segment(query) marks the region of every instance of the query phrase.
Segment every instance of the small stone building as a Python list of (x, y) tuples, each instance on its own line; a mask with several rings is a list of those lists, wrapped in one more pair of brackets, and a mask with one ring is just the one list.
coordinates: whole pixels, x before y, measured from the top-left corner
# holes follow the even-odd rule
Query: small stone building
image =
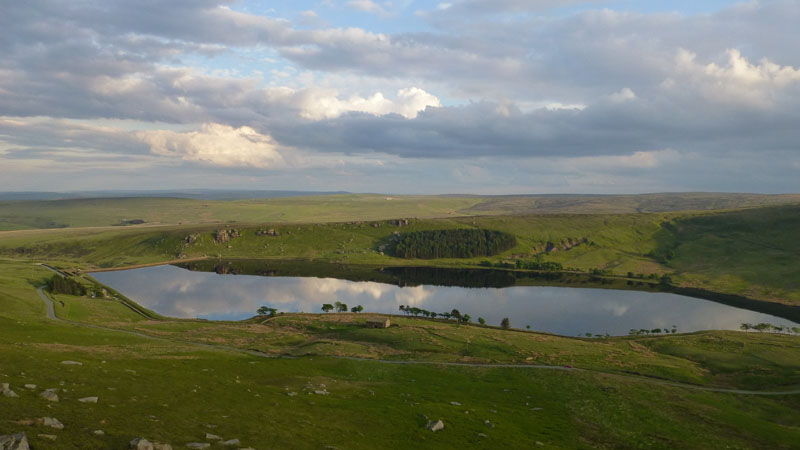
[(366, 324), (367, 328), (389, 328), (391, 324), (389, 319), (377, 318), (367, 319)]

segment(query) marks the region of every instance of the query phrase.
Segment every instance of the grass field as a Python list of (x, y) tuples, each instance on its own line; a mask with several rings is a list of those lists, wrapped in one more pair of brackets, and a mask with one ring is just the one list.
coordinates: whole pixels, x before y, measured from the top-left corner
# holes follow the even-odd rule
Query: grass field
[[(779, 390), (797, 387), (799, 337), (713, 332), (655, 338), (625, 338), (595, 341), (397, 318), (398, 327), (387, 330), (364, 330), (353, 315), (287, 316), (260, 323), (221, 324), (196, 321), (141, 321), (128, 310), (111, 308), (106, 301), (57, 296), (57, 314), (76, 320), (135, 328), (157, 337), (153, 339), (44, 319), (44, 305), (33, 289), (51, 275), (43, 268), (25, 263), (0, 261), (0, 356), (0, 376), (20, 397), (0, 397), (0, 434), (26, 431), (35, 448), (69, 449), (124, 448), (135, 435), (181, 447), (190, 442), (206, 442), (206, 432), (256, 448), (404, 448), (412, 441), (417, 448), (488, 447), (525, 448), (792, 448), (800, 437), (800, 395), (769, 397), (708, 392), (666, 385), (617, 372), (623, 369), (708, 385)], [(578, 367), (612, 372), (390, 364), (330, 357), (340, 354), (366, 356), (437, 361), (460, 360), (572, 363)], [(195, 345), (193, 341), (248, 347), (261, 341), (265, 350), (304, 356), (292, 359), (262, 358), (248, 354)], [(61, 431), (26, 422), (39, 417), (56, 417), (66, 426)], [(36, 395), (44, 388), (58, 388), (59, 403), (50, 403)], [(446, 429), (435, 434), (424, 428), (427, 418), (444, 420)], [(98, 404), (78, 403), (77, 398), (99, 396)], [(66, 359), (81, 362), (81, 366), (60, 364)], [(22, 386), (30, 383), (38, 385), (34, 391)], [(57, 435), (52, 442), (40, 434)]]
[[(796, 238), (796, 224), (800, 222), (800, 206), (785, 206), (716, 212), (625, 214), (562, 214), (458, 217), (431, 219), (411, 219), (408, 226), (399, 227), (393, 220), (282, 224), (206, 224), (25, 230), (0, 232), (0, 257), (55, 262), (63, 267), (106, 268), (196, 258), (302, 259), (357, 264), (392, 265), (476, 266), (486, 259), (495, 261), (520, 259), (558, 262), (569, 268), (584, 272), (599, 269), (621, 276), (629, 274), (670, 274), (676, 284), (791, 305), (800, 305), (800, 251)], [(446, 228), (489, 228), (514, 234), (519, 242), (516, 247), (496, 257), (463, 259), (412, 260), (393, 257), (380, 251), (395, 233)], [(238, 230), (241, 236), (224, 243), (214, 242), (214, 232), (225, 228)], [(281, 236), (258, 236), (258, 230), (276, 229)], [(194, 243), (185, 242), (188, 236), (195, 236)], [(552, 251), (546, 251), (549, 242), (556, 248)]]
[(139, 222), (154, 225), (190, 223), (284, 223), (366, 221), (410, 217), (424, 218), (487, 215), (574, 214), (625, 214), (657, 212), (729, 209), (783, 204), (800, 203), (800, 194), (775, 195), (696, 193), (609, 196), (565, 195), (501, 196), (497, 197), (467, 196), (424, 196), (361, 194), (350, 194), (222, 201), (180, 198), (94, 198), (36, 201), (0, 201), (0, 230), (109, 226), (122, 225)]
[[(70, 322), (48, 320), (36, 290), (53, 274), (37, 262), (73, 271), (206, 258), (208, 265), (219, 257), (390, 265), (474, 267), (484, 259), (408, 260), (391, 257), (380, 249), (398, 232), (477, 227), (514, 233), (519, 244), (491, 261), (550, 260), (581, 271), (600, 269), (624, 276), (629, 272), (672, 276), (675, 283), (798, 305), (800, 254), (795, 238), (800, 206), (785, 206), (727, 211), (576, 214), (568, 198), (559, 204), (524, 206), (530, 198), (479, 200), (474, 198), (392, 199), (376, 196), (303, 199), (290, 215), (269, 216), (277, 210), (263, 201), (218, 202), (204, 215), (191, 200), (130, 199), (129, 209), (114, 210), (125, 201), (73, 204), (53, 215), (0, 208), (6, 228), (70, 225), (60, 229), (25, 229), (0, 233), (0, 382), (9, 383), (19, 398), (0, 396), (0, 435), (25, 431), (36, 449), (123, 449), (135, 435), (185, 448), (187, 442), (207, 442), (206, 433), (241, 441), (241, 447), (266, 448), (430, 448), (739, 448), (792, 449), (800, 439), (800, 396), (715, 392), (667, 383), (749, 391), (800, 391), (800, 337), (767, 333), (707, 332), (663, 336), (586, 339), (393, 316), (394, 327), (384, 330), (365, 329), (362, 314), (290, 315), (232, 323), (164, 318), (129, 306), (113, 291), (108, 299), (54, 295), (55, 315)], [(718, 205), (723, 200), (683, 196), (674, 204)], [(241, 235), (227, 242), (214, 242), (216, 231), (236, 228)], [(55, 417), (65, 424), (61, 431), (35, 423), (41, 417)], [(504, 364), (570, 366), (581, 370), (500, 367)], [(60, 401), (54, 404), (37, 396), (44, 388), (57, 388)], [(428, 419), (443, 419), (446, 429), (435, 433), (424, 428)], [(526, 208), (550, 214), (492, 215)], [(134, 226), (88, 226), (111, 225), (136, 218), (148, 223)], [(484, 204), (483, 216), (471, 216), (469, 210)], [(90, 395), (100, 397), (96, 404), (77, 401)], [(279, 236), (258, 235), (267, 228), (279, 231)], [(407, 226), (398, 226), (397, 217), (413, 218)], [(195, 213), (197, 223), (177, 223)], [(63, 365), (66, 359), (83, 365)]]

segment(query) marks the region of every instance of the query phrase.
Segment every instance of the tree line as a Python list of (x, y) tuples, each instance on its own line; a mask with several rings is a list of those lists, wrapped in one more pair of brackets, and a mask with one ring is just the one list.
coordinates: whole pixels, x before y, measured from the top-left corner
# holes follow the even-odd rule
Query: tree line
[(482, 256), (490, 256), (510, 249), (517, 245), (516, 237), (510, 234), (499, 231), (482, 229), (454, 229), (450, 230), (430, 230), (407, 233), (401, 236), (395, 246), (393, 251), (396, 256), (403, 258), (418, 258), (423, 259), (446, 258), (468, 258)]
[(47, 283), (47, 287), (50, 292), (54, 294), (62, 294), (78, 296), (85, 296), (87, 291), (83, 285), (71, 278), (66, 278), (59, 275), (54, 275)]

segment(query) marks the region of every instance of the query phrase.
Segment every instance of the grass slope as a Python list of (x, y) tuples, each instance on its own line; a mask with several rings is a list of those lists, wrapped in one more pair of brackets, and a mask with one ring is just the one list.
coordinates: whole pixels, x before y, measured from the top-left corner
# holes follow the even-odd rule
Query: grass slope
[[(0, 232), (0, 257), (53, 261), (65, 267), (107, 268), (203, 257), (274, 259), (298, 258), (341, 263), (387, 265), (475, 266), (485, 259), (496, 261), (520, 259), (553, 261), (581, 271), (601, 269), (624, 277), (628, 272), (659, 275), (670, 273), (677, 284), (792, 305), (800, 305), (800, 250), (796, 236), (796, 224), (800, 222), (800, 205), (716, 212), (628, 214), (553, 214), (547, 215), (459, 217), (432, 219), (412, 219), (408, 226), (399, 227), (393, 220), (257, 225), (230, 225), (210, 224), (149, 227), (112, 227)], [(485, 228), (514, 234), (518, 245), (494, 258), (481, 258), (421, 260), (395, 258), (386, 254), (395, 233), (454, 228)], [(237, 228), (242, 236), (225, 243), (214, 242), (214, 232), (227, 226)], [(281, 236), (259, 236), (258, 231), (268, 228), (277, 230)], [(193, 234), (197, 239), (189, 245), (185, 239)], [(546, 251), (551, 243), (555, 250)]]
[[(0, 261), (0, 379), (11, 385), (20, 398), (0, 397), (0, 434), (26, 431), (35, 449), (122, 449), (136, 435), (182, 447), (188, 442), (206, 442), (205, 433), (240, 439), (243, 446), (258, 448), (405, 448), (413, 441), (415, 448), (434, 449), (460, 447), (491, 448), (740, 448), (791, 449), (800, 439), (800, 396), (764, 397), (707, 392), (656, 384), (632, 377), (594, 372), (388, 364), (326, 357), (347, 350), (347, 346), (373, 345), (378, 351), (436, 360), (460, 357), (514, 360), (531, 355), (589, 365), (629, 364), (636, 369), (651, 367), (675, 377), (735, 386), (787, 386), (796, 383), (798, 337), (747, 335), (743, 333), (707, 333), (656, 338), (591, 341), (397, 318), (401, 326), (387, 330), (364, 330), (352, 315), (283, 317), (266, 323), (219, 324), (194, 321), (139, 321), (126, 310), (109, 308), (103, 301), (63, 296), (58, 312), (74, 319), (133, 326), (163, 337), (156, 339), (44, 320), (44, 305), (34, 291), (51, 273), (29, 263)], [(273, 333), (281, 334), (279, 346), (307, 355), (294, 359), (271, 359), (195, 345), (194, 340), (247, 346), (241, 335), (254, 332), (226, 328), (263, 329), (263, 342), (274, 342)], [(59, 431), (26, 422), (43, 416), (58, 418), (66, 427)], [(44, 388), (58, 388), (60, 401), (52, 404), (36, 395)], [(424, 429), (426, 418), (444, 419), (446, 430), (434, 433)], [(77, 398), (99, 396), (98, 404), (79, 403)], [(81, 361), (81, 366), (62, 365), (63, 360)], [(28, 382), (38, 385), (36, 391), (22, 387)], [(53, 442), (39, 434), (57, 435)], [(759, 355), (758, 372), (752, 367)]]

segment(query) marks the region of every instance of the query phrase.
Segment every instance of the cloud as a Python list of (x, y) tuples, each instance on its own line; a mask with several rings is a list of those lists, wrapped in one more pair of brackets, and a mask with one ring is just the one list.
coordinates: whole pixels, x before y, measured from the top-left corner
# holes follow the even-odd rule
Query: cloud
[[(704, 64), (697, 62), (697, 55), (685, 49), (679, 49), (676, 56), (676, 64), (679, 75), (683, 75), (690, 85), (701, 92), (707, 99), (722, 103), (736, 103), (764, 108), (773, 106), (777, 100), (785, 95), (785, 90), (791, 88), (796, 96), (800, 85), (800, 70), (790, 66), (781, 66), (764, 57), (757, 66), (746, 59), (739, 49), (726, 49), (728, 60), (726, 65), (720, 65), (714, 62)], [(675, 87), (673, 83), (666, 87)]]
[(381, 93), (377, 92), (367, 97), (353, 95), (347, 98), (340, 98), (335, 90), (315, 89), (296, 90), (285, 87), (267, 89), (266, 98), (269, 103), (275, 103), (296, 111), (300, 117), (313, 120), (333, 119), (350, 112), (362, 112), (377, 116), (392, 114), (397, 114), (409, 119), (416, 118), (419, 112), (424, 111), (428, 106), (440, 108), (441, 104), (437, 97), (419, 88), (413, 87), (398, 90), (395, 100), (387, 98)]
[(153, 154), (178, 158), (189, 161), (194, 161), (228, 167), (254, 167), (268, 169), (283, 168), (285, 162), (277, 142), (269, 136), (261, 134), (249, 127), (235, 128), (221, 124), (207, 123), (198, 131), (184, 133), (162, 130), (136, 132), (136, 137), (149, 145)]
[(372, 13), (384, 16), (388, 15), (388, 12), (382, 7), (373, 1), (371, 0), (351, 0), (346, 3), (351, 8), (363, 12)]

